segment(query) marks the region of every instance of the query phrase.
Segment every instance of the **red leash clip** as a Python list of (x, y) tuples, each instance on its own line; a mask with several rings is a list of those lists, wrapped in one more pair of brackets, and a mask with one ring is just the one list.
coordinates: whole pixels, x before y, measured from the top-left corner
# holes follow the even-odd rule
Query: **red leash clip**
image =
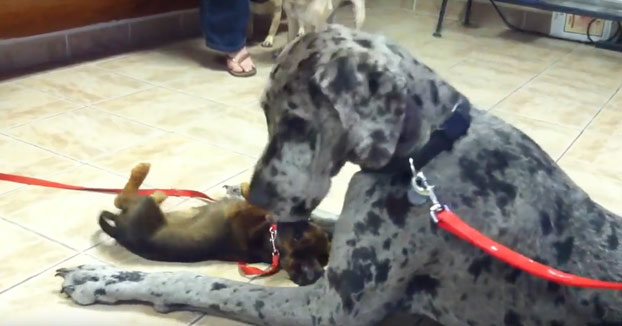
[(440, 203), (434, 192), (434, 186), (429, 184), (422, 172), (416, 173), (411, 163), (411, 168), (413, 171), (413, 177), (412, 186), (419, 194), (429, 197), (432, 202), (430, 209), (430, 215), (432, 220), (441, 228), (461, 239), (474, 245), (494, 257), (512, 266), (532, 275), (549, 281), (568, 286), (584, 288), (616, 290), (622, 290), (622, 283), (601, 281), (587, 278), (567, 273), (537, 262), (532, 259), (514, 251), (507, 247), (502, 245), (487, 237), (473, 228), (461, 219), (446, 206)]
[(238, 266), (241, 272), (244, 276), (267, 276), (272, 275), (279, 271), (280, 267), (280, 253), (278, 249), (276, 244), (277, 230), (277, 224), (272, 224), (269, 229), (270, 235), (270, 241), (272, 248), (272, 263), (267, 269), (263, 270), (259, 268), (248, 266), (247, 263), (241, 262), (238, 263)]

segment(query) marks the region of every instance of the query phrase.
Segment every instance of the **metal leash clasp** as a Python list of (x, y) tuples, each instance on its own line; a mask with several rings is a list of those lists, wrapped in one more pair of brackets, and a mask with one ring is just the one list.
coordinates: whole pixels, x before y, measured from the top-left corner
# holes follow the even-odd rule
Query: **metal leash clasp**
[(279, 252), (276, 245), (277, 230), (276, 225), (272, 225), (269, 230), (270, 234), (270, 241), (272, 248), (272, 255), (279, 255)]
[(410, 167), (411, 171), (413, 175), (411, 183), (416, 192), (423, 196), (429, 197), (433, 205), (430, 208), (430, 216), (434, 223), (438, 223), (439, 221), (437, 215), (440, 212), (448, 208), (441, 204), (438, 199), (434, 191), (434, 185), (430, 185), (427, 180), (424, 174), (420, 171), (416, 171), (412, 158), (409, 159)]

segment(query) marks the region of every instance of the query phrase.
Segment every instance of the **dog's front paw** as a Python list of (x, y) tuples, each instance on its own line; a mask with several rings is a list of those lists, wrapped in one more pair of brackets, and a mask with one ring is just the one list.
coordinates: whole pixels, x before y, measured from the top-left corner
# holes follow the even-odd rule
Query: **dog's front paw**
[(116, 283), (113, 279), (113, 269), (104, 265), (82, 265), (74, 268), (62, 268), (57, 270), (55, 276), (59, 276), (64, 279), (61, 290), (61, 292), (66, 294), (76, 303), (80, 305), (90, 305), (98, 302), (107, 303), (115, 303), (114, 299), (107, 295), (107, 286), (111, 284)]
[(242, 190), (241, 185), (224, 185), (223, 188), (225, 189), (227, 197), (238, 198), (243, 198), (242, 194)]
[(271, 36), (267, 36), (263, 43), (262, 42), (261, 46), (267, 48), (271, 48), (273, 46), (274, 42), (274, 38)]

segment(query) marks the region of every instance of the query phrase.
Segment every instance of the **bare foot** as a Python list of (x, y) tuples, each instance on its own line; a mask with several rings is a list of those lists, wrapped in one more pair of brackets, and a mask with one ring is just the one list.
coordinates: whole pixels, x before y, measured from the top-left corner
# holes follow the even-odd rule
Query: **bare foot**
[(246, 47), (245, 47), (236, 53), (232, 53), (228, 55), (227, 59), (227, 63), (228, 71), (233, 75), (237, 77), (247, 77), (252, 76), (256, 74), (256, 68), (250, 56)]

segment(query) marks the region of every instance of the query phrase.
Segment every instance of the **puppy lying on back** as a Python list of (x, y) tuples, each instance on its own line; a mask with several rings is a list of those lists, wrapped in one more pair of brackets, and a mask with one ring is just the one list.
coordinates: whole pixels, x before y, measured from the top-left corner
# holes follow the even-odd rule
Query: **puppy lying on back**
[[(115, 239), (120, 244), (135, 254), (150, 260), (173, 262), (193, 262), (209, 260), (240, 261), (251, 263), (271, 263), (270, 223), (266, 220), (269, 213), (247, 202), (248, 184), (244, 183), (240, 187), (241, 197), (237, 198), (230, 196), (216, 202), (193, 208), (188, 217), (188, 212), (176, 212), (164, 213), (159, 206), (168, 196), (158, 191), (149, 196), (138, 195), (139, 188), (148, 174), (150, 165), (143, 162), (134, 168), (128, 181), (123, 190), (115, 199), (114, 205), (122, 211), (118, 214), (103, 210), (99, 217), (99, 224), (103, 231)], [(328, 234), (313, 222), (279, 224), (278, 229), (277, 244), (281, 257), (280, 264), (292, 281), (300, 285), (305, 285), (315, 282), (323, 273), (323, 267), (327, 264), (330, 245)]]

